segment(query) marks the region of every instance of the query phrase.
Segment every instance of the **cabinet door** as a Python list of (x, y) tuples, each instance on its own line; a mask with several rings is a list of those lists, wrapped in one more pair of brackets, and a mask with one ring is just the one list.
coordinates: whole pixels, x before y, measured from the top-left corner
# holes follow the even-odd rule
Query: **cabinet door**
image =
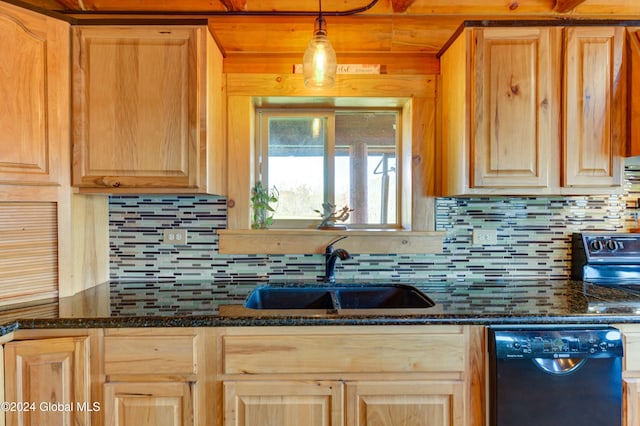
[(0, 67), (0, 140), (0, 183), (8, 183), (49, 185), (61, 183), (62, 175), (68, 176), (68, 170), (62, 167), (63, 144), (69, 144), (69, 67), (68, 63), (69, 47), (68, 35), (69, 24), (2, 3), (0, 7), (0, 49), (2, 56)]
[(262, 426), (267, 425), (290, 426), (338, 426), (343, 424), (343, 385), (338, 382), (310, 381), (224, 381), (224, 396), (225, 412), (223, 425), (228, 426)]
[(52, 425), (89, 425), (91, 411), (94, 407), (90, 398), (89, 353), (89, 338), (85, 336), (9, 342), (5, 346), (5, 389), (7, 402), (25, 402), (21, 409), (6, 411), (6, 425)]
[(623, 63), (625, 32), (624, 27), (572, 27), (565, 30), (565, 52), (566, 56), (564, 110), (565, 123), (564, 136), (564, 186), (621, 186), (623, 167), (622, 159), (626, 135), (625, 113), (626, 97), (626, 67)]
[(104, 393), (104, 402), (105, 422), (106, 426), (181, 426), (194, 425), (194, 394), (195, 386), (189, 383), (129, 383), (119, 382), (105, 384)]
[(625, 402), (624, 400), (625, 408), (623, 418), (623, 425), (628, 426), (636, 425), (640, 424), (640, 379), (636, 378), (624, 378), (624, 394)]
[(474, 75), (472, 87), (471, 144), (471, 187), (499, 188), (520, 187), (548, 187), (558, 179), (560, 135), (558, 115), (560, 94), (559, 89), (559, 28), (497, 28), (474, 30), (475, 51), (473, 55), (472, 68)]
[(74, 151), (73, 184), (79, 186), (112, 187), (195, 187), (199, 184), (197, 170), (200, 157), (200, 140), (199, 75), (200, 57), (199, 28), (81, 27), (74, 30), (73, 59), (74, 87)]
[(356, 382), (347, 384), (347, 426), (393, 426), (400, 425), (423, 426), (445, 426), (464, 425), (464, 386), (462, 382), (450, 381), (405, 381), (401, 382)]
[(628, 42), (629, 46), (628, 50), (629, 54), (628, 58), (629, 68), (628, 87), (627, 87), (629, 103), (628, 102), (629, 113), (628, 117), (629, 121), (629, 133), (627, 136), (628, 145), (626, 155), (630, 157), (640, 155), (640, 28), (628, 28)]

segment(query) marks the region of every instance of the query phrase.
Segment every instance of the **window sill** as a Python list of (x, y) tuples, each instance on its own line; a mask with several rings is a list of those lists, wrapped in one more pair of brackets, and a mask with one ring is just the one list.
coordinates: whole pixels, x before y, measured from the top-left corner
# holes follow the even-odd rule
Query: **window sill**
[(227, 229), (218, 231), (220, 254), (323, 254), (326, 246), (341, 236), (349, 236), (338, 243), (339, 247), (343, 248), (354, 254), (432, 254), (442, 252), (444, 232), (428, 231), (420, 232), (396, 230), (267, 230), (234, 230)]

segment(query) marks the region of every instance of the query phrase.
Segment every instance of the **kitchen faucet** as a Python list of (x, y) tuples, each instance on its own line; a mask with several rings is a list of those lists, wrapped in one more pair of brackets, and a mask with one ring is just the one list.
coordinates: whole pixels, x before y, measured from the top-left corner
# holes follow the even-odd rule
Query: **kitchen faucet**
[(338, 258), (341, 260), (346, 260), (351, 257), (349, 253), (344, 249), (339, 248), (334, 250), (333, 244), (343, 239), (347, 238), (347, 236), (343, 236), (331, 242), (325, 249), (325, 270), (324, 283), (335, 283), (335, 265)]

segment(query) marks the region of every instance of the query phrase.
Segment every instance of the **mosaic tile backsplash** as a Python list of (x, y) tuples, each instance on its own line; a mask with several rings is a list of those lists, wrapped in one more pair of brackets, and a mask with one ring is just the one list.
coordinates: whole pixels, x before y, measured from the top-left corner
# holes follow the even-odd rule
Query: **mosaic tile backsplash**
[[(637, 227), (637, 211), (634, 207), (640, 187), (640, 172), (627, 168), (628, 194), (607, 196), (553, 197), (508, 197), (440, 198), (436, 200), (436, 230), (446, 232), (443, 253), (428, 255), (355, 255), (337, 266), (337, 275), (343, 279), (417, 279), (421, 280), (503, 278), (566, 278), (569, 274), (569, 249), (571, 233), (585, 230), (620, 231)], [(110, 279), (157, 279), (233, 281), (295, 278), (303, 280), (314, 280), (323, 274), (323, 255), (222, 255), (218, 253), (217, 230), (226, 228), (226, 198), (213, 196), (112, 196), (109, 201), (110, 261)], [(163, 231), (169, 228), (184, 228), (188, 230), (188, 245), (163, 245)], [(472, 229), (496, 229), (498, 244), (490, 246), (472, 245)]]

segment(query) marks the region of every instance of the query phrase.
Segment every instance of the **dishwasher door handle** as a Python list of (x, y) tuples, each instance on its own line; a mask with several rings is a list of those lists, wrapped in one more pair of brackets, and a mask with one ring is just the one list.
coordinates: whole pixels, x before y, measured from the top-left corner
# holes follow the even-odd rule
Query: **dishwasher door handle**
[(534, 358), (533, 361), (536, 366), (546, 373), (560, 376), (570, 374), (576, 371), (580, 368), (587, 362), (587, 358), (561, 358), (557, 359), (543, 358)]

